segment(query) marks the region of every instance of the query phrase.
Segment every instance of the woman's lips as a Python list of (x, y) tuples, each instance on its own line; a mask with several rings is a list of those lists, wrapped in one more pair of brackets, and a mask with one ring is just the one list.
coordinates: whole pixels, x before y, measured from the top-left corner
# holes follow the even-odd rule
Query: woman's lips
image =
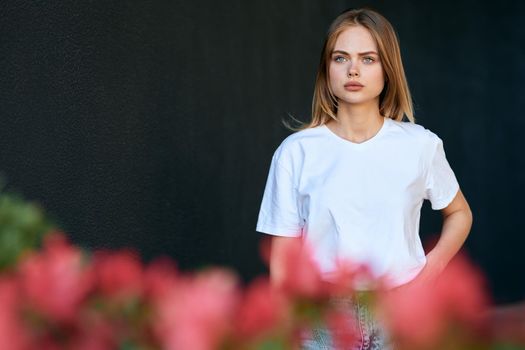
[(345, 85), (345, 90), (354, 91), (356, 91), (361, 89), (364, 87), (361, 85)]

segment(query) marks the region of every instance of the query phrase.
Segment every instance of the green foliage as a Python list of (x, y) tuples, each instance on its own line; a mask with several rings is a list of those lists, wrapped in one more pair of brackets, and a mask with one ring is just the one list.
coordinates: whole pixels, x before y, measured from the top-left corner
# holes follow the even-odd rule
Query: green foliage
[(48, 232), (54, 228), (54, 224), (46, 216), (43, 210), (37, 203), (29, 202), (18, 194), (5, 192), (3, 180), (0, 177), (0, 271), (4, 271), (14, 266), (22, 255), (26, 252), (40, 247), (43, 236)]
[(508, 343), (500, 343), (495, 345), (490, 349), (493, 350), (523, 350), (525, 349), (525, 345), (521, 345)]

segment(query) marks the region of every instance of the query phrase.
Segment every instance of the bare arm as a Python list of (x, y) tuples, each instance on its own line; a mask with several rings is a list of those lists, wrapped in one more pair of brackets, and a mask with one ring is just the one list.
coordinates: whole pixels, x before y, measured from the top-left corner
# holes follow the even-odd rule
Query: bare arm
[(449, 262), (457, 253), (465, 241), (471, 229), (473, 218), (470, 208), (460, 189), (452, 202), (445, 208), (441, 210), (443, 217), (443, 225), (441, 235), (437, 244), (427, 255), (427, 264), (417, 279), (421, 281), (425, 281), (434, 277), (440, 274)]
[(278, 286), (283, 280), (285, 276), (284, 275), (283, 253), (287, 243), (289, 243), (293, 240), (297, 240), (301, 238), (291, 237), (273, 236), (271, 240), (270, 264), (270, 280), (273, 286)]

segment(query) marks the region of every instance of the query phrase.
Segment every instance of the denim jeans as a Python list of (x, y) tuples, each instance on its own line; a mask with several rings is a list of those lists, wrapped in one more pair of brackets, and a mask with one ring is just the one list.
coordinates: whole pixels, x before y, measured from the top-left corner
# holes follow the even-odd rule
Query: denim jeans
[[(374, 316), (368, 305), (364, 301), (362, 293), (357, 293), (355, 296), (334, 298), (330, 301), (338, 307), (342, 307), (345, 311), (348, 310), (355, 320), (357, 339), (354, 345), (348, 348), (350, 350), (394, 350), (393, 345), (388, 336), (387, 329)], [(305, 335), (301, 340), (301, 350), (307, 350), (336, 349), (332, 341), (331, 332), (328, 328), (324, 327), (313, 328), (309, 335)]]

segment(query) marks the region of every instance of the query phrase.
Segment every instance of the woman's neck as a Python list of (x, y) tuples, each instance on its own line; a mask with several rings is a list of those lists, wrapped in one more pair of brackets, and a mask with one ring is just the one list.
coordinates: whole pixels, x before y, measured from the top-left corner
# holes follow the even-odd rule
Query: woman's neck
[(331, 120), (327, 123), (335, 133), (341, 137), (357, 143), (363, 142), (374, 136), (382, 127), (384, 117), (379, 113), (379, 109), (377, 105), (355, 105), (343, 104), (345, 105), (340, 105), (336, 115), (339, 121)]

